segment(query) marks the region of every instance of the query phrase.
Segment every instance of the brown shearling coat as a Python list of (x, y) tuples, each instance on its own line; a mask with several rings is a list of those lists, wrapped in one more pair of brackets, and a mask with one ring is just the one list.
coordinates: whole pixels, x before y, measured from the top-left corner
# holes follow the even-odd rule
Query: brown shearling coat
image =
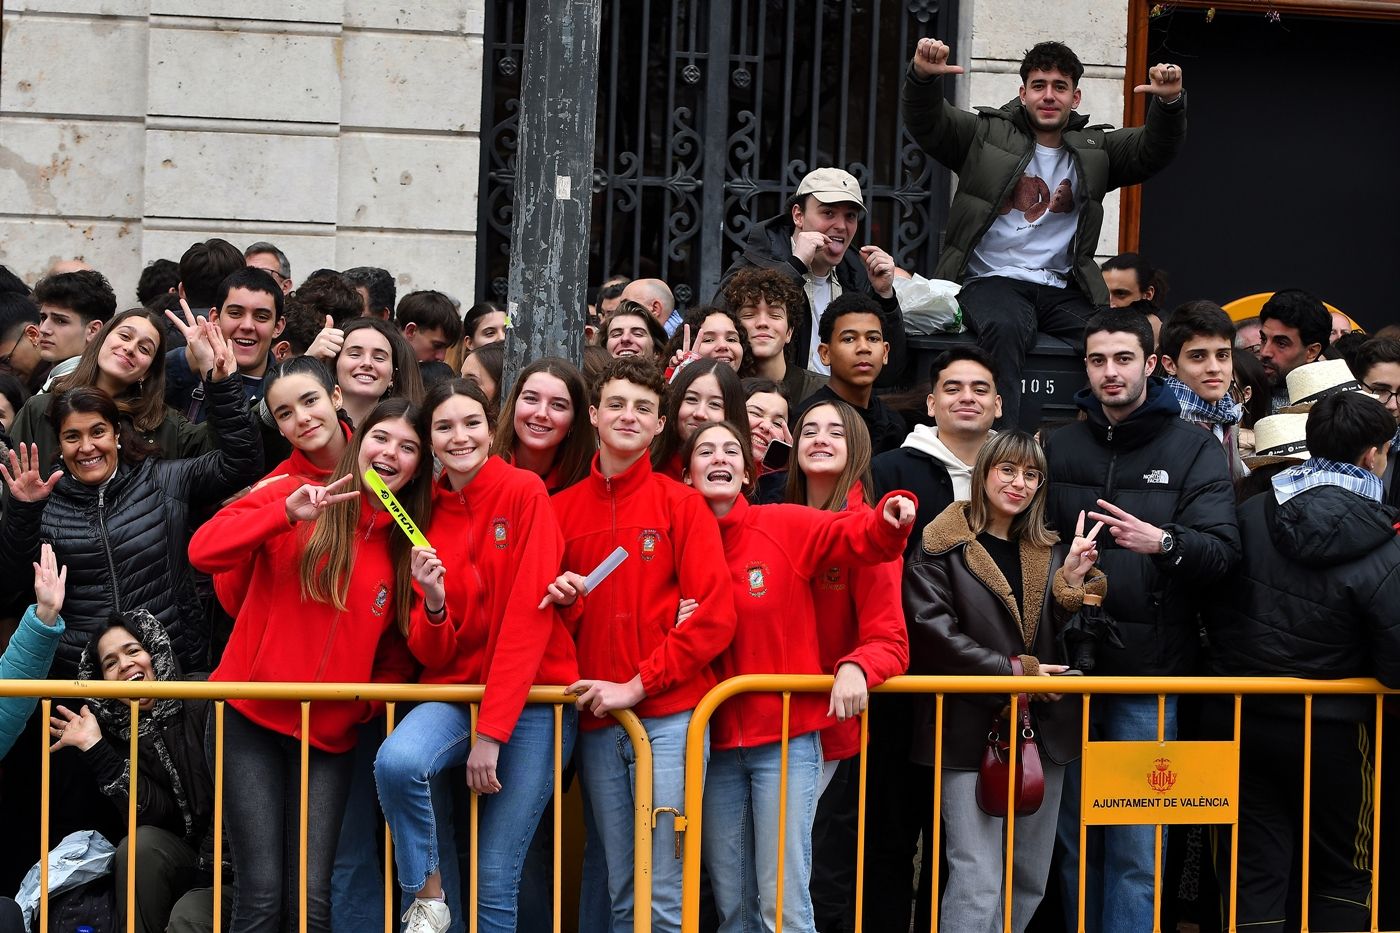
[[(1028, 675), (1037, 671), (1040, 663), (1065, 663), (1058, 640), (1059, 627), (1081, 606), (1085, 592), (1106, 592), (1106, 578), (1095, 568), (1081, 589), (1066, 585), (1062, 569), (1069, 548), (1061, 542), (1047, 548), (1020, 541), (1023, 606), (1016, 605), (1008, 582), (969, 528), (967, 501), (954, 502), (925, 528), (921, 550), (907, 563), (904, 584), (904, 609), (910, 624), (911, 674), (1011, 675), (1011, 656), (1019, 656)], [(997, 713), (1009, 702), (1005, 695), (946, 694), (943, 719), (943, 766), (959, 770), (977, 770)], [(1055, 702), (1033, 700), (1032, 715), (1041, 752), (1059, 765), (1078, 758), (1081, 702), (1075, 694)], [(933, 702), (931, 696), (913, 745), (912, 758), (920, 764), (934, 764)]]

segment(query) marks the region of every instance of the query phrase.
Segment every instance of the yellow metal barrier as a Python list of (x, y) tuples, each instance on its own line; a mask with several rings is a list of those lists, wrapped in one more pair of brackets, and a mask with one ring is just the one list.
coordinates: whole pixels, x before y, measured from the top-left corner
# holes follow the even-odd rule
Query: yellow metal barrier
[[(126, 899), (129, 906), (135, 903), (139, 701), (148, 698), (213, 700), (215, 732), (214, 759), (214, 933), (222, 933), (222, 835), (224, 772), (224, 700), (249, 699), (300, 702), (301, 712), (299, 859), (299, 930), (307, 932), (306, 852), (310, 706), (315, 702), (346, 701), (385, 701), (387, 732), (394, 728), (395, 702), (463, 702), (472, 704), (473, 740), (477, 710), (485, 689), (479, 685), (349, 684), (190, 682), (141, 682), (0, 680), (0, 696), (40, 696), (42, 721), (47, 724), (52, 711), (52, 697), (112, 698), (130, 701), (131, 723)], [(652, 752), (649, 740), (640, 720), (629, 709), (612, 713), (632, 741), (635, 757), (635, 932), (651, 933)], [(576, 700), (562, 688), (536, 686), (529, 691), (527, 702), (554, 706), (554, 768), (553, 929), (559, 933), (562, 908), (562, 736), (563, 708)], [(39, 929), (48, 930), (49, 902), (48, 870), (50, 794), (50, 745), (47, 728), (41, 729), (40, 874)], [(385, 832), (385, 932), (396, 931), (398, 891), (393, 882), (392, 841)], [(467, 908), (471, 933), (477, 930), (476, 794), (471, 801), (472, 836)], [(126, 931), (134, 932), (135, 911), (127, 908)]]
[[(1231, 747), (1239, 764), (1243, 696), (1263, 695), (1303, 696), (1305, 714), (1302, 807), (1302, 931), (1308, 931), (1309, 837), (1311, 814), (1312, 710), (1314, 696), (1375, 695), (1375, 719), (1371, 864), (1370, 930), (1378, 932), (1379, 850), (1381, 799), (1382, 702), (1385, 695), (1396, 693), (1369, 679), (1314, 681), (1289, 678), (1038, 677), (900, 676), (870, 691), (883, 694), (934, 695), (934, 733), (942, 731), (945, 694), (1006, 694), (1010, 699), (1011, 722), (1017, 722), (1017, 694), (1083, 694), (1081, 754), (1090, 752), (1090, 705), (1093, 696), (1157, 695), (1157, 743), (1164, 742), (1166, 696), (1205, 695), (1233, 697), (1234, 716), (1233, 741), (1219, 743)], [(780, 693), (783, 697), (782, 754), (777, 860), (776, 930), (782, 931), (783, 869), (783, 821), (786, 817), (789, 708), (791, 694), (830, 692), (834, 678), (823, 675), (758, 675), (739, 676), (720, 683), (704, 697), (692, 715), (687, 740), (685, 820), (676, 823), (684, 838), (683, 929), (688, 933), (699, 930), (701, 848), (705, 815), (703, 805), (704, 745), (706, 730), (717, 707), (740, 693)], [(1012, 741), (1008, 774), (1003, 913), (1004, 931), (1011, 932), (1015, 827), (1014, 785), (1016, 742)], [(859, 769), (855, 923), (858, 933), (862, 929), (865, 820), (868, 776), (863, 753)], [(932, 838), (925, 843), (931, 847), (932, 877), (938, 879), (941, 834), (942, 742), (935, 742)], [(1227, 930), (1236, 931), (1236, 885), (1238, 877), (1238, 799), (1231, 832)], [(1085, 806), (1089, 800), (1087, 780), (1081, 791), (1078, 931), (1085, 930), (1085, 856), (1087, 829)], [(1154, 854), (1154, 933), (1160, 929), (1162, 874), (1162, 825), (1156, 822)], [(934, 882), (930, 930), (938, 933), (938, 885)], [(868, 711), (861, 714), (861, 749), (869, 745)], [(1181, 824), (1208, 820), (1174, 819)], [(1095, 741), (1092, 746), (1124, 744)]]

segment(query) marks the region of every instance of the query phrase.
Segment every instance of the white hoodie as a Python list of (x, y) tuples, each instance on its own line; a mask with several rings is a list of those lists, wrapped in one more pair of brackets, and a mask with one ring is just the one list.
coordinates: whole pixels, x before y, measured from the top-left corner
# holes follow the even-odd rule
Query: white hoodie
[[(939, 439), (938, 428), (918, 424), (907, 437), (902, 446), (926, 453), (946, 467), (953, 486), (955, 500), (969, 500), (971, 480), (973, 466), (962, 461)], [(993, 436), (996, 432), (990, 431), (988, 437)]]

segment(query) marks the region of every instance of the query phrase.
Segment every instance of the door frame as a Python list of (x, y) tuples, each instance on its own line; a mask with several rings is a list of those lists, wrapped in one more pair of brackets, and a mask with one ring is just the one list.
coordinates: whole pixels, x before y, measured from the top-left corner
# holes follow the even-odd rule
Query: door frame
[[(1262, 16), (1271, 10), (1283, 15), (1304, 14), (1341, 18), (1380, 20), (1400, 20), (1400, 4), (1393, 0), (1171, 0), (1167, 5), (1174, 9), (1222, 10), (1234, 12), (1251, 12)], [(1139, 126), (1146, 120), (1147, 96), (1134, 93), (1134, 88), (1145, 79), (1149, 65), (1147, 60), (1151, 10), (1156, 0), (1128, 0), (1127, 49), (1124, 82), (1124, 101), (1123, 126)], [(1120, 190), (1120, 221), (1119, 252), (1137, 252), (1139, 247), (1142, 198), (1141, 185), (1135, 185)]]

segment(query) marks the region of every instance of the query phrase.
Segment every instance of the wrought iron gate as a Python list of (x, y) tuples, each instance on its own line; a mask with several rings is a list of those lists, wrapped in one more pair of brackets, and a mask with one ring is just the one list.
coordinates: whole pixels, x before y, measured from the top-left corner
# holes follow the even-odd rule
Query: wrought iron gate
[[(596, 284), (610, 273), (659, 277), (671, 284), (681, 306), (708, 299), (755, 224), (779, 213), (807, 170), (824, 165), (844, 166), (861, 181), (867, 200), (866, 240), (888, 249), (902, 267), (929, 274), (935, 264), (948, 196), (948, 174), (910, 139), (899, 111), (899, 88), (919, 36), (954, 37), (957, 23), (956, 0), (603, 0), (590, 255), (590, 282)], [(487, 3), (478, 264), (478, 295), (505, 296), (514, 191), (514, 158), (527, 0), (491, 0)]]

